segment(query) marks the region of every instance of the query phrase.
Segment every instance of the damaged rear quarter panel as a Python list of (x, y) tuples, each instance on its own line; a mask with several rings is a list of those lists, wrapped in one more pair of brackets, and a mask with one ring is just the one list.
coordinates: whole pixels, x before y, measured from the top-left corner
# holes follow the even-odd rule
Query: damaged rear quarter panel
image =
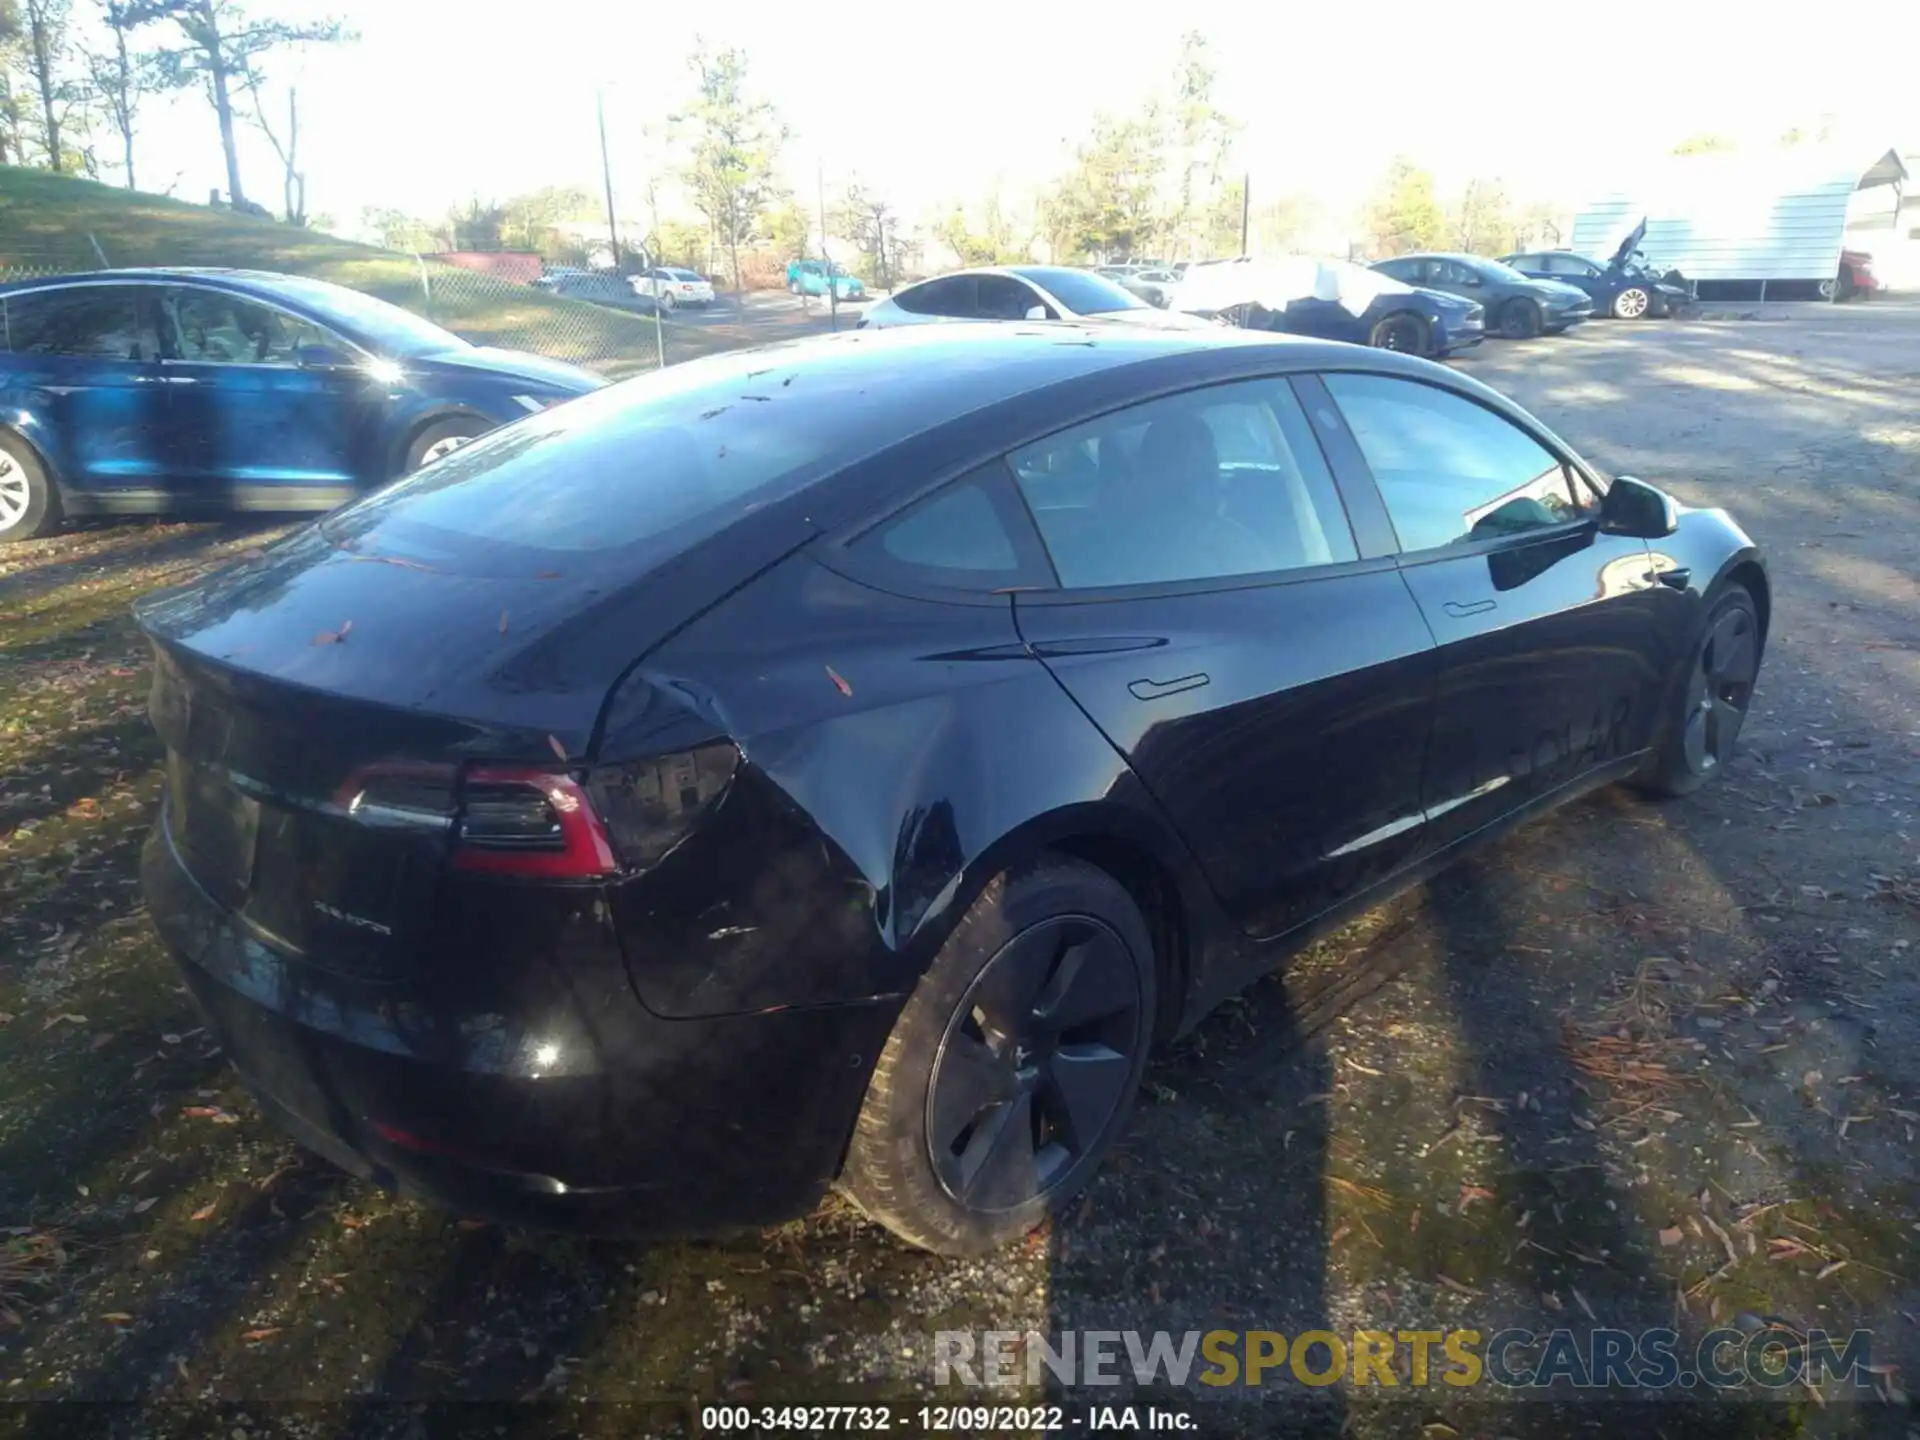
[(687, 839), (653, 869), (612, 889), (614, 914), (636, 990), (646, 1007), (663, 1016), (692, 1017), (905, 995), (991, 873), (1045, 842), (1055, 825), (1151, 828), (1159, 822), (1130, 798), (1089, 806), (1088, 802), (1133, 791), (1125, 763), (1018, 641), (1009, 603), (951, 604), (879, 593), (802, 555), (792, 556), (650, 656), (628, 685), (698, 697), (714, 730), (732, 735), (746, 757), (727, 794)]

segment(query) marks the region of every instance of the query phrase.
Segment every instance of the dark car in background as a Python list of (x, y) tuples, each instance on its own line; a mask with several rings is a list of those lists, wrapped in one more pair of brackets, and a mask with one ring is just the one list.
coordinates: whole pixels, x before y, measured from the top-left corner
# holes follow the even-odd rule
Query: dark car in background
[(1485, 309), (1488, 326), (1507, 339), (1523, 339), (1561, 333), (1593, 316), (1593, 300), (1575, 287), (1529, 277), (1501, 263), (1468, 254), (1433, 253), (1404, 255), (1375, 263), (1372, 269), (1411, 285), (1474, 301)]
[(1411, 287), (1386, 275), (1342, 260), (1289, 257), (1273, 260), (1238, 259), (1198, 263), (1187, 269), (1172, 291), (1168, 305), (1175, 311), (1217, 316), (1243, 327), (1345, 342), (1439, 359), (1458, 354), (1483, 342), (1485, 330), (1484, 309), (1477, 303), (1440, 292)]
[(1229, 330), (1066, 323), (920, 326), (819, 338), (686, 363), (527, 419), (190, 586), (142, 601), (168, 778), (141, 870), (150, 913), (223, 1048), (282, 1127), (353, 1172), (470, 1212), (609, 1231), (711, 1229), (803, 1215), (831, 1184), (912, 1244), (970, 1254), (1021, 1235), (1086, 1184), (1122, 1128), (1149, 1054), (1314, 935), (1529, 818), (1614, 779), (1684, 793), (1715, 776), (1733, 747), (1759, 668), (1769, 597), (1760, 555), (1731, 519), (1593, 470), (1537, 421), (1484, 386), (1416, 358)]
[(1605, 264), (1566, 250), (1525, 251), (1503, 257), (1501, 262), (1532, 278), (1574, 286), (1590, 296), (1597, 312), (1618, 319), (1664, 318), (1672, 316), (1691, 301), (1686, 287), (1655, 276), (1643, 265), (1626, 256)]
[(1173, 328), (1203, 328), (1205, 322), (1158, 308), (1134, 291), (1098, 272), (1063, 266), (1024, 265), (974, 268), (935, 277), (903, 288), (867, 307), (858, 327), (875, 329), (963, 320), (1076, 320)]
[(397, 306), (329, 282), (255, 271), (155, 270), (108, 271), (0, 286), (0, 541), (30, 538), (57, 526), (63, 516), (214, 510), (281, 512), (323, 510), (438, 458), (486, 431), (604, 385), (602, 378), (570, 365), (524, 353), (477, 347)]

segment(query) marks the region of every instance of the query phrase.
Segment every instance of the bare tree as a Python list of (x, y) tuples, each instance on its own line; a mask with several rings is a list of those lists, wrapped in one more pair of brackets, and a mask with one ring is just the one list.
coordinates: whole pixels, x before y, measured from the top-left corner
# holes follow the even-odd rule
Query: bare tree
[(899, 241), (899, 224), (892, 205), (885, 195), (871, 190), (857, 180), (849, 185), (835, 216), (837, 233), (871, 259), (875, 284), (882, 289), (890, 289), (897, 265), (890, 260)]
[(21, 151), (19, 101), (14, 92), (7, 62), (8, 52), (24, 34), (17, 0), (0, 0), (0, 164), (20, 163), (23, 158)]
[(227, 172), (229, 202), (237, 208), (245, 201), (235, 133), (234, 91), (254, 89), (266, 55), (292, 45), (338, 42), (355, 38), (337, 19), (302, 22), (251, 19), (236, 0), (128, 0), (125, 13), (129, 26), (167, 20), (175, 25), (188, 44), (173, 55), (174, 77), (183, 83), (203, 82), (217, 118)]
[(287, 224), (298, 226), (306, 225), (305, 202), (306, 176), (297, 163), (300, 129), (296, 87), (289, 86), (287, 92), (287, 117), (285, 129), (278, 129), (270, 119), (263, 99), (261, 78), (257, 72), (249, 72), (245, 86), (252, 110), (251, 120), (268, 141), (282, 165), (283, 213)]
[(22, 0), (26, 26), (27, 62), (41, 108), (43, 129), (42, 140), (50, 169), (59, 173), (67, 167), (63, 150), (62, 133), (66, 104), (72, 100), (72, 88), (62, 74), (67, 56), (71, 0)]
[(699, 210), (728, 252), (735, 292), (742, 287), (739, 246), (752, 239), (780, 191), (774, 172), (778, 151), (789, 133), (770, 103), (752, 98), (745, 88), (746, 60), (745, 52), (731, 47), (712, 52), (702, 46), (688, 60), (697, 78), (696, 96), (687, 110), (673, 117), (673, 126), (690, 141), (691, 157), (681, 176)]
[(133, 51), (128, 42), (129, 25), (124, 0), (102, 0), (103, 17), (112, 45), (104, 50), (81, 47), (92, 95), (120, 134), (125, 185), (130, 190), (136, 188), (135, 157), (136, 122), (142, 103), (149, 96), (168, 89), (163, 55)]

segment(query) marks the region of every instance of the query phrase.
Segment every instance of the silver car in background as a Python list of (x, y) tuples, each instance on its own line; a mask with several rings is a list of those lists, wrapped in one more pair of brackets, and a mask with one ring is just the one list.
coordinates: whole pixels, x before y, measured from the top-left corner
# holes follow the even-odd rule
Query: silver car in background
[(1158, 309), (1124, 287), (1092, 271), (1063, 266), (1025, 265), (966, 269), (910, 285), (868, 307), (858, 328), (876, 328), (965, 320), (1070, 320), (1142, 324), (1162, 328), (1194, 328), (1209, 325), (1207, 320)]

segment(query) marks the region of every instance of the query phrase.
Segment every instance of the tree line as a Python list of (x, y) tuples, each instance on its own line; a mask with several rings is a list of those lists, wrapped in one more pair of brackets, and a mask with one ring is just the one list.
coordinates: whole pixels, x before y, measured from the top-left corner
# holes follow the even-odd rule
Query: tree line
[[(1165, 80), (1129, 109), (1095, 114), (1059, 174), (1035, 192), (1008, 195), (997, 186), (907, 222), (882, 184), (858, 173), (807, 204), (783, 178), (782, 161), (792, 133), (774, 105), (754, 89), (744, 49), (700, 43), (688, 58), (686, 98), (663, 130), (673, 160), (647, 181), (645, 231), (623, 241), (659, 261), (764, 282), (791, 258), (816, 256), (828, 240), (843, 248), (835, 256), (884, 286), (918, 271), (927, 252), (944, 248), (961, 263), (1172, 261), (1331, 246), (1330, 236), (1373, 257), (1441, 247), (1496, 254), (1528, 244), (1559, 242), (1552, 205), (1517, 200), (1494, 178), (1475, 179), (1443, 202), (1432, 175), (1408, 156), (1392, 161), (1357, 216), (1332, 216), (1316, 197), (1298, 190), (1248, 196), (1248, 166), (1234, 161), (1244, 127), (1216, 99), (1216, 57), (1202, 34), (1184, 35)], [(308, 224), (297, 88), (273, 77), (301, 49), (354, 39), (337, 20), (256, 19), (236, 0), (0, 0), (0, 161), (95, 177), (114, 170), (131, 189), (140, 175), (136, 144), (142, 107), (154, 97), (189, 88), (206, 98), (223, 152), (229, 204), (250, 209), (235, 136), (242, 125), (258, 130), (279, 161), (282, 218)], [(361, 213), (361, 228), (389, 247), (408, 250), (524, 249), (556, 262), (583, 262), (600, 244), (591, 227), (606, 216), (598, 196), (583, 185), (557, 185), (502, 199), (477, 198), (437, 219), (377, 206)], [(679, 214), (660, 212), (660, 180), (674, 182), (685, 203)]]
[(292, 224), (307, 224), (305, 172), (300, 161), (301, 122), (296, 86), (273, 84), (274, 62), (306, 46), (339, 43), (355, 38), (338, 20), (263, 19), (250, 14), (237, 0), (0, 0), (0, 164), (25, 165), (96, 179), (116, 170), (127, 189), (139, 187), (138, 124), (143, 108), (156, 97), (179, 91), (198, 91), (211, 109), (227, 177), (226, 204), (251, 209), (237, 149), (239, 128), (248, 125), (262, 134), (280, 164), (281, 217)]

